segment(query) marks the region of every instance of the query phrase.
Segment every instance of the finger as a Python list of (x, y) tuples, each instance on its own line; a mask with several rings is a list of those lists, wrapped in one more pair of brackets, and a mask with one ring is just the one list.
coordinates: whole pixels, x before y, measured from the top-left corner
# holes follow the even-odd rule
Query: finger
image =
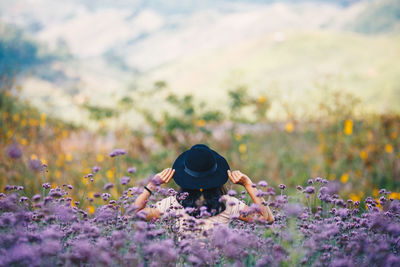
[(161, 178), (164, 176), (165, 170), (161, 171), (160, 173), (156, 174)]
[(172, 179), (175, 173), (175, 169), (172, 169), (171, 173), (169, 177), (168, 182)]
[(173, 172), (172, 168), (170, 168), (167, 174), (168, 181), (172, 176), (173, 174)]
[(229, 179), (234, 183), (235, 183), (235, 179), (232, 173), (232, 172), (229, 171), (228, 176)]

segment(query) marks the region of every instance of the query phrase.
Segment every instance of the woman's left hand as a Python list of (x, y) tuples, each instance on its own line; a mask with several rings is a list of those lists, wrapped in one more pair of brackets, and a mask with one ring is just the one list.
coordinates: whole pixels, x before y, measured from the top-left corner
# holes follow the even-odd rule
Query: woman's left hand
[(166, 168), (161, 172), (155, 175), (157, 176), (161, 179), (161, 183), (163, 184), (167, 184), (172, 178), (175, 172), (175, 169), (170, 168)]

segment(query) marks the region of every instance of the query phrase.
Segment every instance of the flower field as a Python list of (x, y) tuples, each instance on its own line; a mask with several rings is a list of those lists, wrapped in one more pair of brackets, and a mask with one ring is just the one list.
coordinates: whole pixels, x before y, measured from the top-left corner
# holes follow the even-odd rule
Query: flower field
[[(194, 235), (189, 234), (179, 235), (176, 230), (177, 214), (173, 209), (155, 222), (144, 222), (142, 214), (131, 215), (133, 201), (142, 188), (138, 187), (128, 187), (117, 200), (110, 200), (108, 191), (112, 186), (105, 187), (103, 193), (94, 197), (103, 199), (104, 205), (98, 206), (93, 216), (73, 205), (69, 196), (73, 190), (73, 186), (63, 186), (51, 189), (49, 184), (43, 184), (43, 193), (29, 198), (23, 195), (24, 186), (5, 187), (6, 194), (2, 193), (0, 199), (1, 266), (54, 266), (58, 265), (79, 266), (201, 266), (209, 265), (228, 266), (398, 266), (400, 262), (400, 202), (388, 197), (389, 193), (384, 189), (379, 191), (381, 209), (373, 198), (367, 197), (364, 203), (343, 200), (336, 193), (337, 188), (325, 179), (317, 178), (308, 180), (306, 187), (297, 186), (297, 193), (293, 195), (285, 195), (285, 185), (280, 186), (281, 193), (276, 195), (273, 189), (264, 181), (258, 182), (258, 195), (268, 196), (268, 203), (276, 211), (276, 221), (271, 225), (260, 223), (243, 223), (233, 218), (229, 227), (219, 226), (212, 231)], [(176, 194), (176, 191), (159, 187), (151, 202), (160, 197)], [(195, 234), (199, 226), (195, 220), (189, 227)], [(359, 205), (367, 204), (368, 210), (362, 214), (359, 209)], [(244, 192), (236, 196), (245, 200)], [(302, 206), (302, 200), (306, 201), (310, 205)]]
[[(190, 95), (179, 97), (170, 94), (164, 101), (176, 111), (157, 116), (149, 110), (139, 110), (145, 119), (147, 126), (135, 130), (124, 125), (111, 131), (106, 125), (115, 117), (106, 115), (97, 109), (93, 121), (100, 126), (94, 131), (82, 126), (67, 123), (40, 112), (13, 94), (12, 90), (5, 89), (1, 92), (0, 153), (0, 266), (208, 266), (400, 266), (400, 230), (400, 117), (394, 114), (368, 115), (361, 117), (355, 114), (346, 97), (338, 98), (336, 103), (322, 105), (318, 116), (305, 120), (289, 119), (284, 122), (269, 121), (267, 115), (270, 103), (267, 96), (250, 96), (242, 89), (228, 93), (231, 100), (228, 113), (201, 109)], [(178, 154), (193, 143), (206, 143), (226, 157), (232, 169), (244, 170), (257, 182), (258, 194), (264, 197), (274, 213), (275, 221), (272, 225), (258, 222), (246, 223), (233, 219), (228, 227), (218, 227), (217, 231), (184, 236), (178, 234), (176, 228), (177, 217), (173, 210), (157, 221), (146, 222), (141, 214), (132, 212), (132, 204), (151, 175), (171, 165)], [(166, 196), (175, 194), (176, 185), (172, 184), (171, 189), (159, 187), (156, 194), (150, 198), (152, 203)], [(231, 183), (230, 192), (250, 205), (250, 198)], [(199, 226), (194, 222), (191, 226), (195, 234)]]

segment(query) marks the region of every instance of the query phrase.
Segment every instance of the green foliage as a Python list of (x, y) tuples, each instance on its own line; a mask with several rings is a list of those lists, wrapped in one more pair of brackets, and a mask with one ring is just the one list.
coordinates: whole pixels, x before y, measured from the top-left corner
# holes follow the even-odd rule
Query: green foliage
[(90, 113), (90, 118), (99, 121), (105, 119), (111, 118), (119, 114), (117, 111), (111, 108), (107, 107), (92, 106), (92, 105), (86, 103), (82, 106)]

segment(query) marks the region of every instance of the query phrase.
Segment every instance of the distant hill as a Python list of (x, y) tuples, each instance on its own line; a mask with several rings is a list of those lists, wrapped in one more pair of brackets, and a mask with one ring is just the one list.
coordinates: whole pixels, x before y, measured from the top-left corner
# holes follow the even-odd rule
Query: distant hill
[(378, 0), (372, 2), (368, 4), (364, 10), (355, 18), (354, 22), (350, 24), (350, 28), (357, 32), (369, 34), (386, 33), (391, 32), (395, 32), (400, 33), (400, 0)]
[[(204, 53), (198, 54), (155, 69), (143, 77), (138, 87), (142, 87), (150, 81), (165, 80), (171, 89), (177, 92), (186, 93), (192, 92), (199, 97), (205, 99), (212, 105), (224, 103), (226, 90), (243, 85), (247, 86), (254, 94), (269, 96), (273, 100), (288, 104), (294, 110), (300, 112), (311, 112), (316, 106), (317, 99), (322, 100), (325, 93), (324, 88), (339, 90), (351, 93), (360, 98), (365, 111), (383, 112), (391, 110), (400, 112), (400, 105), (399, 101), (400, 91), (398, 80), (400, 76), (400, 65), (393, 62), (400, 62), (400, 36), (394, 37), (389, 36), (375, 37), (356, 34), (325, 31), (290, 31), (267, 35), (261, 38)], [(278, 117), (284, 114), (282, 107), (275, 106), (273, 117)]]
[[(159, 0), (141, 1), (112, 0), (90, 1), (73, 0), (69, 1), (51, 0), (32, 1), (22, 0), (5, 0), (0, 2), (0, 21), (3, 25), (12, 24), (31, 37), (5, 39), (1, 36), (2, 42), (0, 60), (5, 63), (1, 72), (5, 73), (4, 66), (21, 65), (26, 71), (21, 82), (24, 97), (43, 110), (68, 120), (85, 120), (80, 105), (87, 102), (93, 105), (112, 106), (125, 96), (134, 96), (137, 90), (148, 90), (158, 81), (166, 81), (170, 90), (177, 92), (191, 92), (213, 104), (217, 101), (222, 101), (226, 91), (236, 86), (247, 85), (254, 94), (264, 94), (294, 106), (307, 105), (322, 95), (321, 84), (353, 92), (362, 99), (366, 109), (374, 111), (399, 110), (399, 105), (393, 96), (398, 94), (397, 78), (400, 74), (397, 62), (400, 58), (398, 48), (399, 38), (395, 35), (398, 21), (398, 1), (383, 0), (371, 1), (336, 0), (304, 1), (291, 0), (275, 1), (270, 0), (202, 1), (163, 1)], [(274, 117), (284, 113), (274, 105)], [(51, 57), (43, 57), (43, 46)], [(374, 33), (391, 33), (383, 36)]]

